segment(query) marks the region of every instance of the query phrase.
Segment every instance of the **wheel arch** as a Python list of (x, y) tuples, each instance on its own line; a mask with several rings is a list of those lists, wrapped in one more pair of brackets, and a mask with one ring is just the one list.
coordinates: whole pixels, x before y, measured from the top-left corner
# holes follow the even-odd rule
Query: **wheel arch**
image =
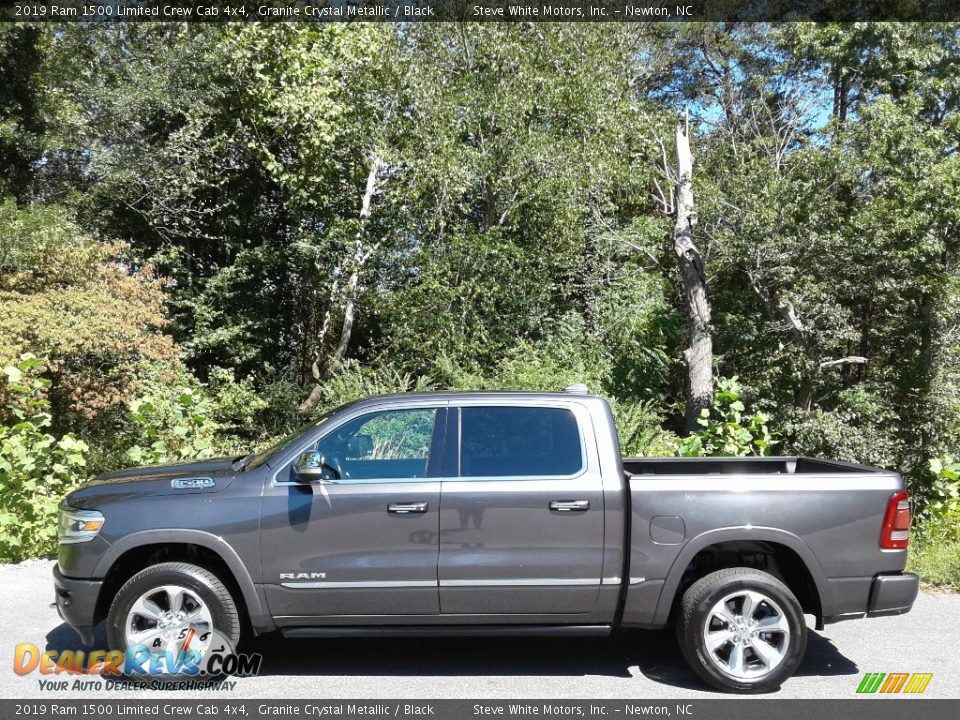
[[(788, 576), (780, 578), (802, 602), (805, 611), (816, 616), (818, 627), (822, 622), (825, 604), (829, 599), (829, 584), (820, 564), (812, 551), (803, 540), (789, 532), (775, 528), (755, 527), (734, 527), (709, 531), (697, 536), (684, 545), (672, 564), (659, 596), (653, 622), (655, 626), (662, 626), (668, 623), (684, 589), (682, 584), (696, 558), (704, 553), (735, 546), (742, 548), (755, 547), (758, 551), (784, 558), (790, 570)], [(806, 591), (810, 597), (802, 597)]]
[(178, 560), (196, 564), (218, 575), (236, 595), (241, 611), (256, 634), (276, 629), (263, 598), (246, 567), (234, 549), (221, 538), (203, 531), (162, 529), (145, 531), (126, 536), (112, 545), (99, 561), (95, 570), (97, 576), (106, 578), (97, 601), (96, 618), (97, 623), (106, 616), (111, 602), (124, 582), (144, 568), (157, 563)]

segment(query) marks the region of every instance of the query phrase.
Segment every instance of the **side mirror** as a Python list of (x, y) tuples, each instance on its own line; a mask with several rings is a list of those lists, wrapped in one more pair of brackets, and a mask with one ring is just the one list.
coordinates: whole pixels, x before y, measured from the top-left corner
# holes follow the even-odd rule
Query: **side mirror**
[(357, 434), (349, 438), (347, 446), (347, 456), (351, 458), (358, 459), (369, 457), (373, 452), (373, 440), (371, 435), (367, 434)]
[(337, 477), (335, 470), (325, 462), (323, 455), (316, 451), (309, 451), (301, 454), (291, 469), (291, 477), (294, 482), (302, 484), (316, 484), (335, 481)]

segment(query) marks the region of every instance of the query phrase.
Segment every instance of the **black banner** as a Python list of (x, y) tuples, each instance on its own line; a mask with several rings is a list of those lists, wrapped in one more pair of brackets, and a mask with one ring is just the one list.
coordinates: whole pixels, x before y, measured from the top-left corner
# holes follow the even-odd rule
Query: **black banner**
[(578, 22), (797, 21), (960, 21), (960, 2), (953, 0), (557, 0), (331, 0), (35, 0), (4, 0), (0, 8), (0, 22), (418, 22), (441, 21), (498, 22)]

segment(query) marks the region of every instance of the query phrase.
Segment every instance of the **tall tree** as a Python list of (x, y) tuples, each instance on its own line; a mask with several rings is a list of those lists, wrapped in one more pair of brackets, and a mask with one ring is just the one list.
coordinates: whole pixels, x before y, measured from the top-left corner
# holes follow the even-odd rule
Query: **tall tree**
[(35, 189), (33, 185), (34, 169), (42, 151), (42, 137), (45, 129), (44, 116), (42, 109), (42, 85), (39, 79), (43, 62), (43, 34), (38, 26), (5, 24), (0, 30), (0, 148), (0, 196), (12, 195), (22, 202), (30, 200)]

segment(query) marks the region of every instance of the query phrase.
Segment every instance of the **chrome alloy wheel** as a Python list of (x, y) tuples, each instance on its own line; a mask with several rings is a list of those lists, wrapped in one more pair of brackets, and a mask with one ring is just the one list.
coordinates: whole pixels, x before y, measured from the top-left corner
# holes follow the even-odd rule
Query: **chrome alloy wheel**
[(188, 650), (198, 652), (201, 657), (210, 646), (214, 633), (211, 611), (195, 591), (179, 585), (163, 585), (144, 592), (132, 605), (125, 622), (125, 637), (128, 647), (144, 644), (152, 654), (169, 653), (175, 660)]
[(786, 657), (790, 640), (790, 627), (784, 612), (776, 602), (762, 593), (754, 590), (740, 590), (726, 596), (716, 603), (707, 615), (703, 630), (703, 640), (706, 652), (713, 664), (723, 673), (739, 680), (762, 678), (776, 668)]

